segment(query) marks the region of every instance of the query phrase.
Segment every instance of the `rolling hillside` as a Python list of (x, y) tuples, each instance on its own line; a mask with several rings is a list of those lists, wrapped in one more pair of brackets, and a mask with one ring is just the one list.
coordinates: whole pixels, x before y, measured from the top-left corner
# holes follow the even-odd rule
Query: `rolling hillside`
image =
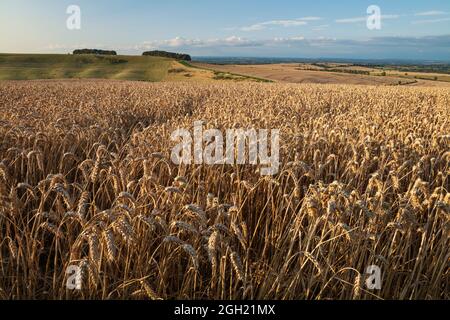
[(0, 54), (0, 80), (23, 80), (46, 79), (89, 78), (115, 79), (124, 80), (161, 81), (167, 76), (174, 62), (170, 59), (157, 57), (133, 56), (113, 56), (79, 55), (41, 54)]

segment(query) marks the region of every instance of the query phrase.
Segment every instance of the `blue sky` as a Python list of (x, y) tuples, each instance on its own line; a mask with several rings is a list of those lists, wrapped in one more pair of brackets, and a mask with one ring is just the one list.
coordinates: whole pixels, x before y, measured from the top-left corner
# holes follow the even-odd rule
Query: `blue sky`
[[(450, 60), (450, 1), (446, 0), (348, 0), (332, 1), (316, 0), (312, 1), (294, 0), (230, 0), (226, 1), (200, 0), (56, 0), (0, 0), (0, 52), (69, 52), (78, 47), (113, 49), (126, 54), (138, 54), (145, 50), (162, 49), (206, 56), (259, 56), (286, 57), (391, 58)], [(366, 25), (367, 9), (371, 4), (381, 7), (382, 25), (380, 30), (369, 30)], [(81, 10), (81, 30), (69, 30), (66, 26), (67, 15), (66, 10), (69, 5), (78, 5)]]

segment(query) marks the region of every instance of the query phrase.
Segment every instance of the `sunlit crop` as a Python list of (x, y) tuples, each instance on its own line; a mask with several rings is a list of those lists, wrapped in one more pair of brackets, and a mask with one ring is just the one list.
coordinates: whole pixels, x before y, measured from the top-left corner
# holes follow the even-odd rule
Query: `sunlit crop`
[[(449, 299), (450, 217), (449, 169), (450, 153), (450, 92), (444, 88), (426, 88), (238, 83), (193, 84), (189, 83), (143, 83), (96, 81), (2, 82), (0, 89), (0, 298), (85, 299)], [(218, 129), (245, 128), (280, 129), (280, 169), (277, 175), (264, 177), (259, 174), (260, 167), (249, 165), (175, 165), (169, 160), (173, 144), (169, 135), (178, 128), (190, 129), (196, 120), (204, 120), (205, 126)], [(365, 284), (365, 270), (370, 265), (379, 266), (382, 272), (381, 290), (369, 290)], [(68, 266), (79, 266), (83, 272), (81, 291), (66, 288)]]

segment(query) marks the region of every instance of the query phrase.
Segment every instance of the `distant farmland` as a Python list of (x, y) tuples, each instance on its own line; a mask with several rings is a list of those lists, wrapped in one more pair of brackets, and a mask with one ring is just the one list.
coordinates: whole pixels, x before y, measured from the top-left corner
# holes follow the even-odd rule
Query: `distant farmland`
[(442, 74), (412, 73), (403, 73), (399, 71), (369, 68), (365, 68), (356, 66), (347, 67), (341, 64), (324, 64), (328, 68), (323, 68), (313, 64), (288, 63), (268, 64), (227, 64), (221, 65), (198, 62), (194, 62), (193, 65), (201, 68), (241, 75), (249, 77), (255, 77), (272, 81), (286, 83), (309, 83), (326, 84), (381, 85), (440, 86), (449, 87), (448, 75)]

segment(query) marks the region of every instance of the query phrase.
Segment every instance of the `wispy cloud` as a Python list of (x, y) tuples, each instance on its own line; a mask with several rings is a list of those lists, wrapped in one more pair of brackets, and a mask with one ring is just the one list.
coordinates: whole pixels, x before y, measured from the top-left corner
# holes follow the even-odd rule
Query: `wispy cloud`
[[(419, 17), (435, 17), (444, 16), (449, 14), (448, 12), (435, 10), (430, 10), (432, 11), (427, 11), (415, 13), (414, 16)], [(450, 21), (450, 18), (436, 18), (432, 19), (428, 19), (412, 21), (411, 23), (414, 24), (429, 24)]]
[(308, 21), (318, 21), (323, 19), (320, 17), (312, 16), (307, 17), (300, 18), (297, 20)]
[(327, 24), (323, 24), (325, 25), (319, 25), (312, 28), (313, 31), (321, 31), (325, 30), (329, 28), (329, 25)]
[[(360, 17), (349, 18), (339, 19), (335, 20), (336, 23), (356, 23), (363, 22), (367, 21), (368, 16)], [(381, 19), (396, 19), (400, 18), (400, 15), (392, 14), (388, 15), (381, 15)]]
[[(428, 17), (441, 16), (449, 14), (449, 13), (443, 11), (433, 10), (429, 10), (431, 11), (418, 12), (414, 14), (405, 15), (391, 14), (385, 15), (381, 15), (381, 19), (397, 19), (401, 17), (413, 16), (420, 17)], [(367, 21), (367, 16), (363, 16), (359, 17), (339, 19), (335, 20), (336, 23), (346, 24), (354, 23), (358, 23)], [(450, 18), (437, 18), (435, 19), (428, 19), (412, 21), (411, 24), (419, 24), (436, 23), (448, 21), (450, 20)]]
[(310, 17), (305, 17), (296, 19), (278, 20), (274, 20), (262, 22), (240, 28), (240, 30), (248, 32), (253, 31), (260, 31), (272, 26), (285, 27), (294, 27), (307, 25), (309, 21), (317, 21), (323, 19), (320, 17), (308, 16)]
[(307, 24), (307, 22), (306, 21), (296, 20), (272, 20), (274, 21), (270, 21), (259, 23), (241, 28), (242, 31), (257, 31), (265, 29), (270, 26), (292, 27), (297, 26), (302, 26)]
[(189, 39), (181, 37), (177, 37), (173, 39), (158, 41), (147, 41), (131, 47), (124, 47), (120, 49), (129, 50), (129, 49), (142, 50), (161, 49), (168, 48), (175, 49), (175, 48), (188, 50), (194, 48), (216, 48), (237, 47), (235, 48), (244, 47), (251, 48), (276, 45), (289, 44), (289, 45), (301, 42), (307, 41), (303, 36), (287, 37), (278, 37), (267, 39), (251, 39), (235, 36), (225, 38), (203, 39)]
[(388, 57), (421, 57), (425, 53), (429, 56), (448, 60), (448, 52), (450, 52), (450, 34), (442, 36), (410, 37), (376, 37), (357, 40), (353, 39), (321, 37), (306, 38), (300, 35), (292, 37), (259, 39), (252, 39), (236, 36), (224, 38), (206, 39), (191, 39), (180, 37), (164, 40), (153, 40), (140, 43), (127, 45), (103, 46), (94, 43), (74, 46), (54, 44), (45, 49), (52, 52), (66, 52), (70, 49), (83, 47), (116, 50), (120, 53), (127, 53), (138, 54), (143, 51), (156, 49), (190, 53), (194, 55), (207, 55), (212, 52), (231, 55), (242, 54), (253, 55), (257, 52), (261, 56), (281, 53), (285, 55), (288, 53), (292, 56), (311, 56), (326, 55), (332, 52), (335, 57), (353, 55), (373, 58)]
[(437, 19), (433, 19), (421, 20), (412, 21), (412, 24), (427, 24), (438, 23), (443, 22), (450, 21), (450, 18), (441, 18)]
[(313, 38), (306, 38), (302, 36), (288, 37), (282, 37), (266, 39), (260, 39), (256, 40), (235, 36), (218, 39), (186, 39), (181, 37), (177, 37), (173, 39), (158, 41), (148, 41), (134, 47), (138, 49), (165, 48), (169, 47), (173, 48), (206, 47), (226, 46), (237, 47), (257, 47), (284, 44), (295, 44), (305, 46), (332, 46), (336, 45), (349, 47), (356, 46), (382, 46), (393, 47), (397, 46), (412, 47), (443, 47), (450, 48), (450, 35), (442, 36), (410, 37), (394, 37), (392, 36), (367, 38), (359, 40), (343, 39), (321, 37)]
[(414, 15), (417, 16), (436, 16), (449, 14), (447, 12), (435, 10), (430, 10), (432, 11), (427, 11), (415, 13)]
[(334, 21), (337, 23), (355, 23), (367, 21), (367, 17), (355, 17), (353, 18), (338, 19)]
[[(54, 43), (47, 45), (39, 49), (46, 50), (54, 51), (65, 50), (73, 50), (78, 49), (87, 48), (90, 46), (89, 45), (85, 43), (73, 44), (69, 45), (65, 44), (57, 44)], [(96, 44), (95, 47), (106, 49), (104, 45), (100, 44)]]
[(172, 39), (157, 41), (146, 41), (141, 44), (133, 47), (137, 50), (144, 49), (148, 50), (160, 48), (172, 48), (207, 47), (223, 47), (227, 46), (236, 47), (255, 47), (263, 45), (263, 41), (258, 41), (236, 36), (233, 36), (225, 38), (203, 39), (189, 39), (181, 37), (177, 37)]

